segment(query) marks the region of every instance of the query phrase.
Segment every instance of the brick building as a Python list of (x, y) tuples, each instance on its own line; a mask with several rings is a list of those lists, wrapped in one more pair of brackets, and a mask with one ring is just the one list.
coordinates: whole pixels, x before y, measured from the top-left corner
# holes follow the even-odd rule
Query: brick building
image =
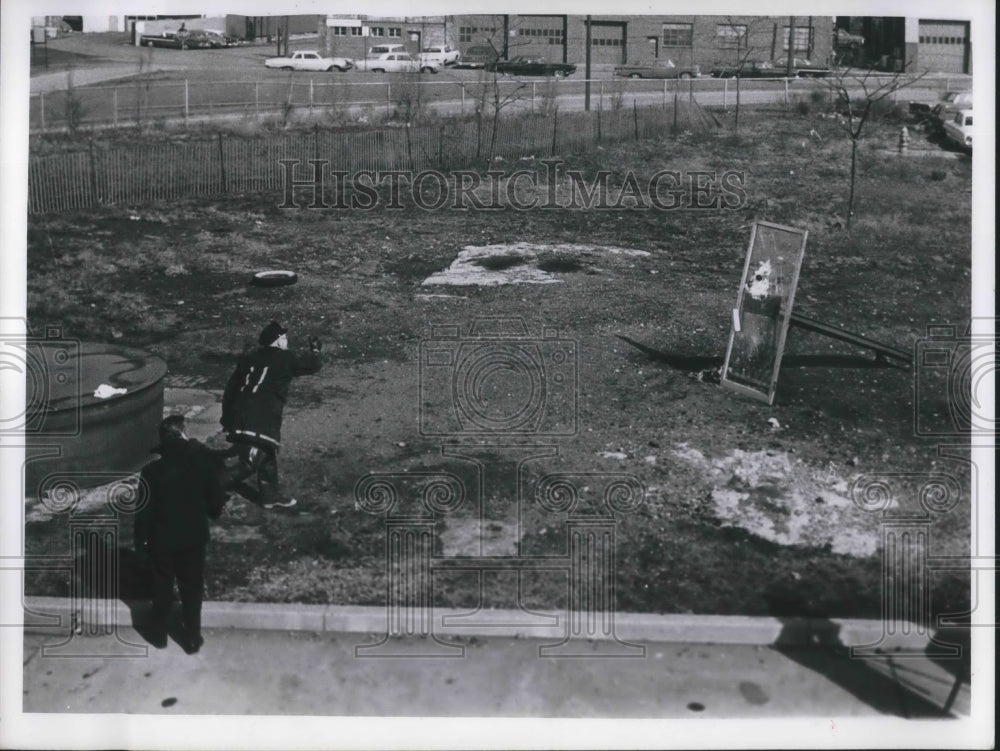
[[(704, 16), (640, 16), (591, 16), (591, 62), (598, 65), (669, 58), (680, 64), (697, 64), (706, 69), (721, 63), (732, 63), (738, 53), (766, 61), (787, 55), (790, 27), (794, 27), (793, 43), (796, 56), (828, 63), (832, 54), (833, 17)], [(334, 55), (360, 57), (373, 45), (383, 41), (403, 44), (412, 54), (427, 44), (446, 43), (465, 51), (469, 46), (491, 44), (502, 56), (535, 55), (580, 65), (586, 60), (587, 18), (580, 15), (518, 15), (494, 14), (422, 17), (328, 16), (319, 20), (320, 48)]]

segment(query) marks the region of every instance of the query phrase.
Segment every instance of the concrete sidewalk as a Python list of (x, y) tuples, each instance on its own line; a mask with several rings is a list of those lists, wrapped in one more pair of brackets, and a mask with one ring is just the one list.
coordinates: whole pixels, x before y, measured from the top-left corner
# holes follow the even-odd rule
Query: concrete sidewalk
[(516, 611), (434, 611), (434, 638), (386, 638), (386, 608), (218, 603), (205, 603), (205, 645), (197, 655), (186, 655), (173, 639), (162, 651), (151, 647), (131, 625), (133, 614), (141, 621), (144, 606), (104, 608), (104, 626), (75, 622), (78, 633), (72, 634), (69, 600), (30, 598), (27, 607), (37, 615), (24, 637), (24, 711), (33, 712), (415, 716), (727, 718), (852, 717), (942, 718), (969, 714), (969, 684), (956, 681), (957, 663), (927, 657), (927, 640), (915, 636), (883, 644), (884, 654), (852, 658), (847, 647), (881, 640), (881, 624), (873, 621), (817, 621), (743, 617), (618, 614), (614, 637), (567, 641), (559, 614), (539, 614), (551, 624), (526, 623), (526, 614)]

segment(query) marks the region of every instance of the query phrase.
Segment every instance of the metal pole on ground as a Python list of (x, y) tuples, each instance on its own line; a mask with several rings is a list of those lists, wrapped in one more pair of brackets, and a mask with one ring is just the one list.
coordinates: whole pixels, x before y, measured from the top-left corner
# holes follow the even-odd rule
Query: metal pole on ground
[(184, 84), (184, 116), (185, 128), (189, 127), (189, 83), (187, 79), (185, 79)]
[(113, 90), (113, 124), (116, 129), (118, 126), (118, 89), (116, 86)]
[(259, 87), (259, 81), (254, 83), (255, 108), (255, 113), (258, 117), (260, 113)]
[(46, 129), (45, 114), (45, 97), (44, 92), (40, 92), (39, 96), (40, 114), (41, 129), (44, 134)]

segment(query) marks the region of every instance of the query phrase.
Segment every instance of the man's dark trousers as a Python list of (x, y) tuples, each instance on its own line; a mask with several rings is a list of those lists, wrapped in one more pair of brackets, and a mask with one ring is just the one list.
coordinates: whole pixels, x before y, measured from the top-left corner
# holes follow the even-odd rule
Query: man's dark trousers
[(152, 622), (165, 629), (173, 596), (173, 583), (176, 579), (181, 602), (184, 637), (188, 644), (192, 643), (200, 637), (201, 629), (201, 609), (204, 580), (205, 546), (193, 546), (179, 551), (151, 551), (151, 561), (153, 576), (153, 595)]

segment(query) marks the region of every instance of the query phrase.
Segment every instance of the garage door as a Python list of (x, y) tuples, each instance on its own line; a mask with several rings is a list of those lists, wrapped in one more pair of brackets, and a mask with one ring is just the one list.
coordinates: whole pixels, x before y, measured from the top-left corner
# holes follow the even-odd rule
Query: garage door
[(593, 24), (591, 28), (591, 59), (594, 64), (606, 63), (611, 64), (621, 64), (625, 62), (624, 55), (624, 30), (620, 25), (610, 26), (604, 26)]
[(968, 24), (964, 22), (932, 21), (921, 21), (919, 23), (919, 68), (934, 72), (957, 73), (968, 73), (967, 64)]

